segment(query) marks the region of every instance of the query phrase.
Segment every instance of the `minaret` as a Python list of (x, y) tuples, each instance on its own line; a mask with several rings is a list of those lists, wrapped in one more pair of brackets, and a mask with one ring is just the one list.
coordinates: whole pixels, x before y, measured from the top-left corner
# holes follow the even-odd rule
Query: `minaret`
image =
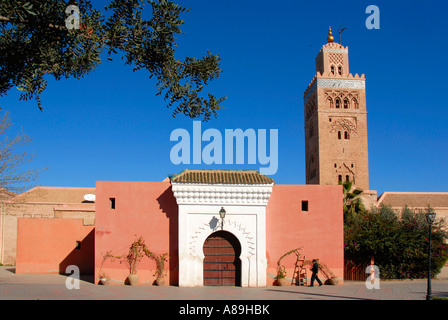
[(316, 58), (316, 74), (309, 85), (304, 94), (305, 138), (306, 168), (306, 184), (332, 185), (351, 180), (355, 187), (365, 190), (369, 189), (366, 98), (365, 87), (365, 75), (352, 75), (349, 70), (348, 48), (334, 42), (334, 38), (330, 27), (326, 44), (321, 49)]

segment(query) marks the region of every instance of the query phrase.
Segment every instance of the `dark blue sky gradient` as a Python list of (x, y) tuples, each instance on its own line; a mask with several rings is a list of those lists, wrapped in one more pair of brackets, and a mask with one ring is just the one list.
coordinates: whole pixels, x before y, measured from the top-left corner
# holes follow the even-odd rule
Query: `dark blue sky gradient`
[[(328, 27), (332, 26), (336, 42), (338, 26), (348, 27), (343, 33), (342, 44), (349, 47), (350, 73), (366, 74), (369, 147), (370, 189), (383, 191), (448, 191), (448, 145), (446, 63), (446, 10), (448, 6), (445, 1), (299, 1), (295, 0), (267, 1), (181, 0), (180, 4), (192, 8), (184, 17), (183, 35), (178, 36), (178, 57), (191, 56), (202, 57), (208, 50), (221, 55), (223, 74), (206, 89), (218, 96), (228, 95), (218, 118), (202, 124), (202, 129), (215, 128), (224, 133), (224, 129), (279, 129), (278, 171), (273, 177), (278, 184), (305, 184), (305, 161), (303, 103), (303, 93), (315, 74), (315, 57), (326, 40)], [(156, 96), (155, 81), (144, 71), (134, 72), (117, 57), (113, 62), (107, 61), (82, 80), (49, 81), (48, 89), (43, 93), (44, 112), (39, 111), (34, 101), (20, 103), (16, 89), (0, 100), (1, 109), (10, 111), (15, 126), (11, 131), (21, 129), (35, 139), (28, 149), (37, 153), (32, 167), (48, 167), (37, 184), (47, 186), (75, 186), (94, 187), (97, 180), (157, 181), (187, 168), (259, 169), (260, 165), (172, 165), (169, 152), (175, 143), (170, 141), (170, 133), (177, 128), (183, 128), (192, 133), (193, 120), (180, 115), (174, 119), (161, 96)], [(368, 30), (365, 25), (367, 5), (378, 5), (380, 12), (380, 30)], [(100, 9), (107, 1), (93, 1)]]

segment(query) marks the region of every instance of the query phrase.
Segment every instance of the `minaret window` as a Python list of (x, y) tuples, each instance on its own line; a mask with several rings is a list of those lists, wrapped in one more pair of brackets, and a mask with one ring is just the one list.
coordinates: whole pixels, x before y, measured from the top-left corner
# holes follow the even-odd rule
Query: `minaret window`
[(342, 75), (342, 66), (338, 66), (338, 74), (341, 75)]
[(331, 69), (331, 74), (333, 74), (334, 76), (335, 72), (335, 68), (332, 64)]
[(344, 109), (348, 109), (349, 107), (349, 101), (346, 99), (344, 99)]
[(338, 138), (340, 141), (341, 137), (341, 131), (338, 131)]
[(345, 131), (344, 134), (344, 139), (349, 140), (347, 139), (351, 139), (350, 138), (349, 132)]
[(350, 175), (346, 175), (346, 182), (349, 182), (350, 181), (349, 176)]
[(341, 183), (342, 183), (342, 175), (339, 175), (338, 178), (338, 182)]
[(340, 100), (338, 99), (336, 99), (336, 108), (340, 108)]

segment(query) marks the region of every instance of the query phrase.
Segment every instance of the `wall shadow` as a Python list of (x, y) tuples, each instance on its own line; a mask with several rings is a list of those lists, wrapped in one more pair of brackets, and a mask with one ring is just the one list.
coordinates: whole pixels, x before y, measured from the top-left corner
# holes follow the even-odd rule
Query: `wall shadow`
[(277, 292), (288, 293), (306, 296), (312, 296), (317, 298), (315, 299), (329, 298), (334, 299), (332, 298), (339, 299), (337, 298), (342, 299), (361, 300), (376, 300), (378, 299), (373, 299), (357, 297), (345, 296), (341, 296), (323, 293), (316, 293), (306, 292), (292, 291), (276, 289), (267, 289), (267, 291)]
[(178, 275), (179, 271), (178, 264), (178, 206), (171, 187), (170, 185), (157, 199), (158, 203), (159, 203), (159, 207), (169, 220), (169, 262), (169, 285), (178, 285)]
[(73, 249), (59, 264), (59, 274), (64, 275), (69, 275), (71, 274), (66, 272), (67, 266), (74, 265), (78, 267), (80, 272), (80, 280), (82, 280), (93, 283), (94, 281), (94, 270), (95, 236), (95, 229), (91, 229), (93, 230), (83, 239), (77, 240), (77, 239), (73, 241), (79, 241), (79, 248)]

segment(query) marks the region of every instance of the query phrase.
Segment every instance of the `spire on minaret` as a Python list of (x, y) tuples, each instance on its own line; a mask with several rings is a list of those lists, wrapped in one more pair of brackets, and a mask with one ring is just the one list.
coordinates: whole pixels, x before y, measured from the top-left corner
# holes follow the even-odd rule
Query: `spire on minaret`
[(332, 32), (331, 27), (330, 25), (327, 39), (328, 43), (332, 43), (334, 41), (334, 37), (332, 36)]

